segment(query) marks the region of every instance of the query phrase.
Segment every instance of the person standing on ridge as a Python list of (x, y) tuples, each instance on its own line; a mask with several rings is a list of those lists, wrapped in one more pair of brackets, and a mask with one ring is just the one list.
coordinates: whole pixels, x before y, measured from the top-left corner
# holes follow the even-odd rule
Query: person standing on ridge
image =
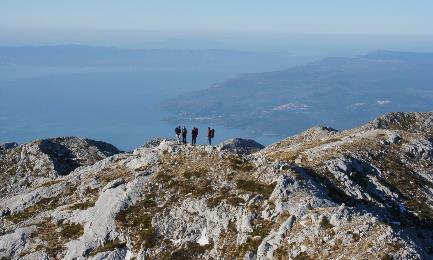
[(182, 136), (182, 140), (183, 144), (186, 144), (187, 142), (187, 130), (185, 126), (184, 125), (181, 131)]
[(197, 138), (198, 134), (198, 129), (199, 128), (193, 127), (191, 134), (192, 132), (192, 145), (195, 145), (196, 143)]
[(207, 138), (208, 136), (208, 141), (209, 145), (212, 145), (212, 140), (214, 137), (215, 130), (210, 128), (209, 126), (208, 128), (208, 133)]
[(178, 145), (179, 143), (180, 145), (181, 137), (181, 127), (179, 126), (178, 125), (175, 129), (176, 137)]

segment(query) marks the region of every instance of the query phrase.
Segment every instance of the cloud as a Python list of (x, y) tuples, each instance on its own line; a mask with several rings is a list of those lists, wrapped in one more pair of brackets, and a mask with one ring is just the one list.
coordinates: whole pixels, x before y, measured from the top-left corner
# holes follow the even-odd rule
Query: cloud
[(382, 105), (387, 105), (392, 103), (392, 101), (390, 100), (377, 100), (377, 104)]

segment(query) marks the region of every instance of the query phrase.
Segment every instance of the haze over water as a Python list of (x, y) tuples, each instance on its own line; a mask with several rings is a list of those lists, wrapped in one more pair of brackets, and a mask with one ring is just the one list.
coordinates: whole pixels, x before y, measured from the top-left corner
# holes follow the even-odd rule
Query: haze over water
[[(215, 83), (231, 77), (244, 70), (241, 68), (217, 68), (211, 65), (200, 67), (185, 65), (185, 66), (157, 68), (127, 66), (109, 67), (58, 67), (0, 66), (0, 95), (2, 99), (0, 106), (0, 142), (14, 141), (21, 143), (41, 138), (60, 136), (80, 136), (109, 142), (122, 149), (129, 150), (139, 146), (153, 138), (174, 138), (174, 125), (163, 121), (168, 116), (158, 109), (158, 104), (168, 98), (184, 92), (208, 87)], [(216, 128), (215, 143), (228, 138), (240, 136), (248, 137), (238, 130), (209, 125)], [(199, 143), (206, 143), (205, 130), (208, 125), (195, 124), (200, 128)], [(261, 138), (260, 140), (269, 143), (271, 139)], [(194, 126), (186, 124), (189, 129)], [(186, 122), (179, 122), (182, 126)]]

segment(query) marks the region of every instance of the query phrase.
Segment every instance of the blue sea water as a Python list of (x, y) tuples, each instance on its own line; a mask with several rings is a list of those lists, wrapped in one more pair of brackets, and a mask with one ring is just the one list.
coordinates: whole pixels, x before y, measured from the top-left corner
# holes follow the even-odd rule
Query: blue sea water
[[(0, 142), (14, 141), (22, 143), (37, 139), (59, 136), (78, 136), (101, 140), (111, 143), (123, 150), (132, 150), (150, 139), (164, 137), (172, 138), (174, 134), (174, 126), (163, 120), (167, 115), (158, 108), (158, 104), (166, 99), (187, 91), (205, 88), (236, 75), (232, 70), (202, 68), (204, 69), (175, 68), (156, 69), (127, 67), (82, 68), (26, 67), (0, 67)], [(234, 137), (251, 137), (240, 130), (227, 128), (219, 126), (210, 126), (216, 129), (215, 143)], [(196, 125), (201, 131), (197, 143), (206, 143), (205, 131), (208, 125)], [(275, 137), (255, 136), (258, 141), (266, 144), (275, 141)], [(189, 129), (193, 126), (187, 125)]]

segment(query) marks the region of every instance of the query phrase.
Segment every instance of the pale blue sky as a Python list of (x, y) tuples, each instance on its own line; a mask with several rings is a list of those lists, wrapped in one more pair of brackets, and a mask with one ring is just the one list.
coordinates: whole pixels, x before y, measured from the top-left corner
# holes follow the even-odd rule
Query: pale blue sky
[(0, 30), (25, 30), (29, 31), (46, 30), (79, 29), (94, 30), (124, 30), (173, 31), (226, 32), (292, 32), (315, 33), (356, 33), (412, 35), (433, 35), (433, 1), (429, 0), (325, 0), (304, 0), (300, 1), (280, 0), (220, 0), (216, 1), (194, 0), (124, 0), (0, 0)]

